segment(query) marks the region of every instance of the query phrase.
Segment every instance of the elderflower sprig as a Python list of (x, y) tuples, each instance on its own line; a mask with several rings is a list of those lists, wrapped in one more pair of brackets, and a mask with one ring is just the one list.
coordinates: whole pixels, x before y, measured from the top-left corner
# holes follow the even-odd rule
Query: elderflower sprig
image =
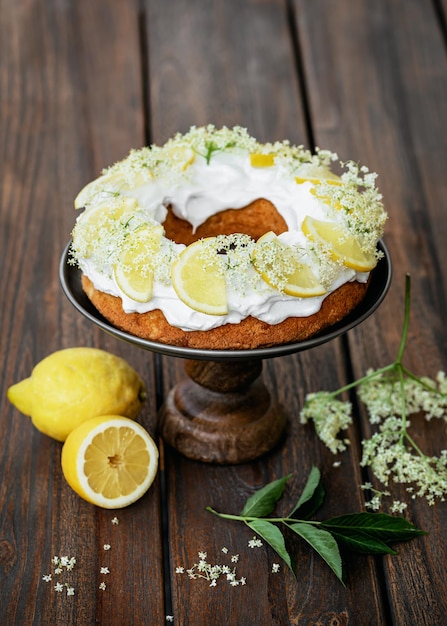
[[(407, 339), (410, 311), (410, 276), (406, 277), (404, 321), (400, 344), (396, 359), (393, 363), (377, 370), (369, 370), (365, 376), (333, 392), (324, 391), (308, 394), (300, 416), (302, 424), (312, 419), (318, 436), (333, 453), (344, 451), (349, 440), (338, 438), (338, 434), (352, 423), (352, 406), (350, 402), (341, 402), (337, 396), (356, 387), (359, 399), (365, 404), (371, 424), (378, 426), (378, 430), (368, 439), (363, 440), (361, 466), (370, 468), (375, 477), (386, 487), (392, 482), (406, 485), (406, 489), (412, 498), (424, 497), (431, 506), (438, 500), (445, 501), (447, 494), (447, 450), (441, 450), (438, 456), (427, 456), (417, 444), (410, 433), (410, 416), (423, 412), (427, 420), (435, 418), (447, 420), (447, 379), (443, 372), (438, 373), (435, 380), (425, 376), (417, 376), (405, 367), (402, 361)], [(379, 509), (382, 493), (376, 490), (369, 508)], [(396, 502), (393, 510), (402, 510), (404, 503)]]

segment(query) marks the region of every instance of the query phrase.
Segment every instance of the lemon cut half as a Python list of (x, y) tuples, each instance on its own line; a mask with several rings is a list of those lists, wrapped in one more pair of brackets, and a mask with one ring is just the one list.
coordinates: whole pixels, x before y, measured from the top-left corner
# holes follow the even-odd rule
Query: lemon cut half
[(336, 260), (340, 261), (346, 266), (360, 272), (367, 272), (372, 270), (376, 265), (377, 261), (374, 253), (368, 254), (364, 252), (356, 238), (351, 235), (343, 228), (335, 223), (319, 220), (307, 215), (302, 223), (302, 229), (305, 235), (311, 240), (330, 247), (332, 256)]
[(159, 453), (156, 444), (146, 430), (139, 424), (131, 419), (119, 416), (100, 416), (86, 421), (71, 432), (63, 446), (61, 461), (63, 473), (70, 487), (80, 496), (87, 501), (102, 508), (113, 509), (126, 507), (142, 497), (150, 487), (157, 473)]
[(216, 238), (210, 237), (193, 242), (183, 250), (173, 264), (171, 270), (172, 285), (180, 300), (196, 311), (212, 315), (224, 315), (228, 313), (226, 280), (222, 273), (218, 257), (218, 245), (214, 249), (213, 242)]
[(278, 276), (284, 284), (281, 289), (285, 294), (297, 297), (313, 297), (326, 294), (326, 290), (319, 282), (312, 269), (308, 264), (299, 262), (291, 248), (280, 241), (274, 232), (269, 231), (257, 241), (253, 254), (253, 263), (255, 268), (267, 284), (274, 288), (278, 286)]

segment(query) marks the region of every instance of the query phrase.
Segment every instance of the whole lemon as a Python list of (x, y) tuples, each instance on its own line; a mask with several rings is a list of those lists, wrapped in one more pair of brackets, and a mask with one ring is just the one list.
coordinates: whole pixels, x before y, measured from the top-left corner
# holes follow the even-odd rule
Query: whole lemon
[(134, 369), (123, 359), (103, 350), (85, 347), (78, 347), (57, 351), (45, 358), (35, 366), (30, 377), (10, 387), (7, 394), (11, 403), (24, 414), (30, 416), (35, 427), (47, 435), (60, 441), (64, 441), (72, 430), (86, 420), (97, 416), (115, 414), (135, 418), (139, 411), (146, 396), (144, 384)]

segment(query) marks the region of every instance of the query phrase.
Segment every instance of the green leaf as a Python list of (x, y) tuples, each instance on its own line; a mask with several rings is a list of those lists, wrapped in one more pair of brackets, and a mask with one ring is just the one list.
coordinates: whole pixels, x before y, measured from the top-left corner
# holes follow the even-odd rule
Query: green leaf
[(292, 474), (289, 475), (271, 482), (266, 485), (248, 498), (240, 514), (242, 517), (264, 517), (273, 512), (277, 502), (282, 496), (285, 486)]
[(383, 513), (357, 513), (331, 518), (325, 521), (320, 524), (330, 532), (334, 531), (341, 535), (349, 537), (359, 531), (371, 538), (377, 539), (386, 543), (410, 540), (417, 536), (428, 534), (424, 531), (419, 529), (404, 518), (393, 516)]
[(297, 534), (307, 541), (311, 546), (320, 555), (333, 571), (342, 583), (342, 562), (337, 542), (331, 534), (327, 531), (308, 523), (301, 523), (297, 522), (288, 526)]
[(328, 531), (333, 535), (337, 542), (349, 550), (363, 554), (388, 554), (395, 555), (398, 553), (385, 543), (379, 539), (371, 537), (359, 531), (354, 531), (349, 536), (338, 533), (332, 530)]
[(271, 546), (276, 552), (287, 564), (293, 573), (293, 569), (289, 553), (287, 551), (284, 538), (279, 528), (272, 523), (264, 520), (255, 520), (253, 521), (246, 522), (248, 526)]
[(324, 500), (325, 493), (321, 481), (321, 475), (319, 469), (314, 466), (312, 468), (302, 493), (296, 505), (288, 517), (293, 517), (296, 512), (300, 511), (300, 517), (304, 519), (308, 518), (320, 507)]

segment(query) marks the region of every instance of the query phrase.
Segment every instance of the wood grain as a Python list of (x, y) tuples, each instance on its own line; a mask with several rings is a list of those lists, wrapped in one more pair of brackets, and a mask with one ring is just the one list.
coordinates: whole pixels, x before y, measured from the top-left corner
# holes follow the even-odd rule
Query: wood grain
[[(447, 607), (444, 590), (447, 537), (445, 503), (429, 507), (422, 501), (410, 501), (406, 517), (431, 534), (400, 546), (396, 558), (345, 557), (345, 588), (307, 544), (294, 541), (289, 546), (298, 566), (296, 579), (284, 564), (276, 575), (271, 565), (279, 560), (268, 546), (251, 550), (247, 545), (253, 534), (247, 526), (216, 518), (205, 507), (238, 514), (248, 496), (272, 480), (293, 472), (277, 512), (281, 514), (296, 501), (312, 466), (319, 466), (327, 494), (319, 518), (363, 510), (365, 497), (359, 486), (368, 476), (360, 469), (361, 443), (373, 430), (361, 408), (348, 432), (352, 446), (336, 458), (317, 440), (312, 426), (299, 424), (299, 412), (307, 393), (321, 389), (334, 390), (370, 367), (382, 366), (394, 358), (401, 333), (405, 273), (412, 274), (412, 313), (406, 363), (415, 373), (433, 375), (446, 364), (447, 267), (445, 261), (446, 133), (445, 105), (447, 94), (445, 3), (426, 0), (340, 0), (335, 4), (325, 0), (211, 0), (131, 0), (127, 2), (4, 0), (0, 14), (0, 248), (1, 354), (0, 469), (0, 624), (163, 624), (170, 613), (178, 625), (239, 624), (243, 626), (341, 624), (444, 624)], [(66, 485), (60, 469), (60, 444), (41, 434), (5, 400), (8, 386), (29, 375), (34, 365), (53, 350), (79, 345), (97, 346), (126, 358), (146, 381), (150, 395), (139, 420), (157, 438), (157, 411), (175, 383), (186, 379), (183, 360), (156, 356), (115, 340), (76, 313), (63, 294), (58, 280), (58, 262), (74, 223), (73, 198), (82, 186), (132, 149), (151, 142), (162, 143), (176, 132), (207, 123), (244, 126), (262, 142), (286, 138), (313, 148), (314, 143), (365, 164), (377, 173), (389, 215), (385, 239), (394, 261), (394, 280), (389, 294), (377, 313), (345, 338), (302, 353), (263, 362), (263, 381), (288, 418), (286, 437), (277, 448), (256, 461), (223, 467), (189, 460), (160, 441), (160, 474), (147, 496), (119, 513), (97, 509), (79, 499)], [(177, 567), (189, 568), (199, 561), (198, 551), (206, 551), (208, 562), (233, 565), (247, 583), (233, 588), (223, 578), (211, 589), (208, 581), (175, 572)], [(57, 593), (41, 576), (50, 573), (53, 555), (76, 556), (75, 597)], [(446, 445), (444, 423), (414, 423), (418, 444), (431, 455)], [(110, 567), (106, 591), (99, 590), (101, 565)]]
[[(151, 391), (154, 387), (153, 359), (149, 353), (136, 354), (131, 348), (97, 331), (77, 314), (62, 293), (58, 278), (58, 262), (76, 218), (72, 200), (79, 189), (105, 166), (124, 156), (132, 146), (144, 144), (137, 3), (78, 2), (3, 2), (0, 23), (1, 67), (0, 71), (2, 164), (1, 171), (1, 273), (9, 278), (1, 282), (2, 326), (0, 345), (2, 364), (0, 475), (0, 623), (5, 624), (126, 624), (130, 615), (135, 623), (163, 623), (165, 614), (162, 567), (147, 567), (147, 563), (162, 563), (162, 535), (159, 492), (160, 484), (158, 478), (147, 498), (128, 509), (118, 512), (119, 526), (112, 525), (113, 512), (98, 509), (79, 499), (63, 480), (60, 465), (61, 445), (38, 432), (27, 418), (17, 412), (6, 400), (6, 387), (29, 375), (33, 365), (54, 350), (79, 345), (95, 345), (124, 357), (139, 371)], [(53, 591), (56, 575), (50, 584), (41, 579), (52, 571), (53, 555), (75, 556), (78, 561), (70, 579), (76, 590), (73, 597)], [(140, 420), (151, 432), (155, 433), (155, 398), (151, 393)], [(109, 568), (106, 591), (99, 590), (101, 565)], [(102, 550), (105, 543), (113, 546), (109, 553)]]

